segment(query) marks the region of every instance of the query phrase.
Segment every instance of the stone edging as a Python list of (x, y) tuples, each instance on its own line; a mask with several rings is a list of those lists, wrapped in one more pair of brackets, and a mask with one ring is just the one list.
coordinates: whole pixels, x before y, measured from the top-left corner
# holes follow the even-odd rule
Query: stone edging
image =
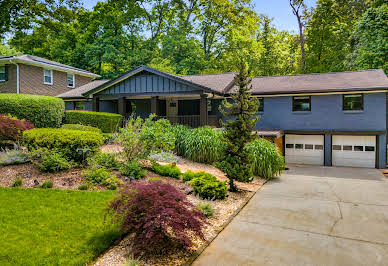
[(205, 248), (209, 246), (213, 241), (225, 228), (240, 212), (250, 201), (255, 194), (267, 183), (267, 179), (265, 181), (258, 190), (253, 193), (244, 204), (243, 204), (225, 221), (217, 232), (208, 240), (197, 250), (194, 253), (184, 264), (181, 265), (185, 266), (190, 266), (202, 253), (205, 249)]

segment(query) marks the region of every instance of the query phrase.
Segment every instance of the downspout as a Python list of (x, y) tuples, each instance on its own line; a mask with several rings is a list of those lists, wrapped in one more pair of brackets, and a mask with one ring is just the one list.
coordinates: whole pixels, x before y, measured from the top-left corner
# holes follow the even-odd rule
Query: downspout
[(17, 94), (20, 94), (20, 83), (19, 79), (20, 81), (19, 74), (19, 66), (16, 62), (15, 64), (11, 59), (10, 62), (10, 63), (16, 65), (16, 75), (17, 83), (16, 81), (17, 88), (16, 86), (17, 92)]

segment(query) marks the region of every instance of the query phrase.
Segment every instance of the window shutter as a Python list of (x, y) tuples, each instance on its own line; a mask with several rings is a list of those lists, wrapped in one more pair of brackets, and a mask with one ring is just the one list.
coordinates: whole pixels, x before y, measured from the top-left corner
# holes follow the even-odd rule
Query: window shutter
[(4, 80), (7, 81), (8, 81), (8, 67), (6, 64), (5, 69), (5, 75)]

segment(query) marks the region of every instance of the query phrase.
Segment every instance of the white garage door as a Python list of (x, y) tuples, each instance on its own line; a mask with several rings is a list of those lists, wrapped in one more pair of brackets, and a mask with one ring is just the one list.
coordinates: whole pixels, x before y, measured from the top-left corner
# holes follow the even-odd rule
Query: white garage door
[(360, 136), (332, 135), (332, 166), (343, 166), (358, 167), (375, 168), (376, 146), (376, 136)]
[(304, 164), (317, 165), (324, 165), (324, 135), (288, 135), (288, 133), (285, 137), (285, 144), (286, 142), (285, 151), (285, 155), (286, 163)]

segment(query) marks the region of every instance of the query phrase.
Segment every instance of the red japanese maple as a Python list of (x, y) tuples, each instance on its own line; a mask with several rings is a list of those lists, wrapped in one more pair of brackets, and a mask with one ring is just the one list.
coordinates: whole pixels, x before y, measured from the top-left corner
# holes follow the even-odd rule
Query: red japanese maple
[(148, 182), (144, 181), (137, 181), (123, 187), (116, 198), (109, 204), (110, 211), (114, 213), (115, 221), (119, 223), (123, 232), (134, 233), (134, 240), (133, 251), (134, 255), (138, 255), (146, 253), (157, 253), (175, 243), (186, 249), (192, 247), (192, 242), (188, 234), (195, 235), (203, 239), (202, 227), (205, 221), (205, 215), (196, 207), (188, 201), (186, 195), (178, 190), (170, 184), (159, 181)]
[(21, 138), (23, 131), (28, 130), (34, 128), (34, 125), (29, 122), (25, 120), (20, 120), (9, 115), (5, 114), (0, 114), (0, 140), (10, 140), (15, 141)]

